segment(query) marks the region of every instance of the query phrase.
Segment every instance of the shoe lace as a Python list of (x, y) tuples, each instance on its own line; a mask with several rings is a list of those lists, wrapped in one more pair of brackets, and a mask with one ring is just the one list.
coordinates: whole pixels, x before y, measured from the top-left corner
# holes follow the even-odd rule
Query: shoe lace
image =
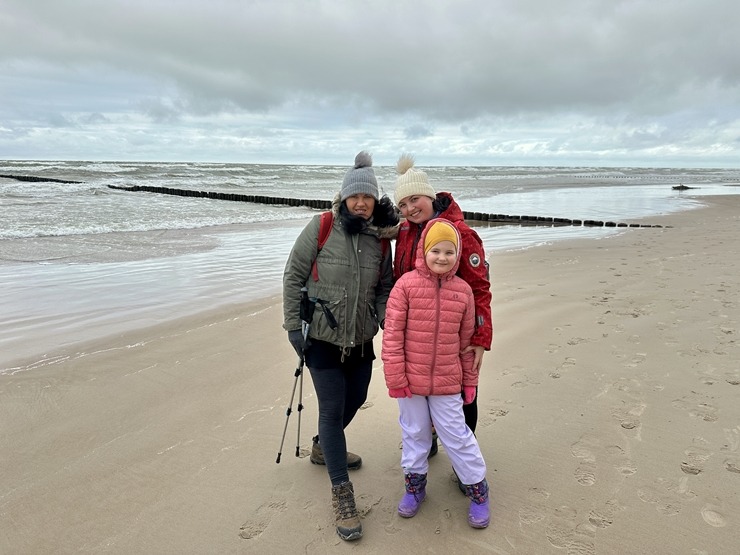
[(337, 495), (337, 509), (342, 519), (348, 519), (354, 517), (356, 514), (356, 507), (353, 492), (347, 487), (338, 488)]

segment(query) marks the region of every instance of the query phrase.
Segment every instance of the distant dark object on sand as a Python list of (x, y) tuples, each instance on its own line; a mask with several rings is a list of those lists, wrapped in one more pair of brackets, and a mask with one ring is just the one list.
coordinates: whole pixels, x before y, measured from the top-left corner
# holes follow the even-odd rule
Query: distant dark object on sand
[(696, 187), (692, 187), (681, 184), (675, 186), (673, 186), (672, 189), (675, 190), (683, 191), (684, 190), (693, 189)]

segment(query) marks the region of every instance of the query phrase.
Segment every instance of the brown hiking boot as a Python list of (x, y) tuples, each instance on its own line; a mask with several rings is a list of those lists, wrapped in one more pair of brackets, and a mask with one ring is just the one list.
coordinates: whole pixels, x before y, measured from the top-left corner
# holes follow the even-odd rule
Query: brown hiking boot
[[(310, 458), (311, 463), (319, 465), (325, 465), (324, 455), (317, 436), (313, 437), (313, 443)], [(347, 452), (347, 466), (349, 470), (359, 469), (362, 464), (362, 460), (360, 456), (350, 452)]]
[(332, 503), (335, 515), (336, 531), (340, 538), (346, 541), (350, 541), (358, 539), (362, 537), (362, 527), (356, 507), (353, 486), (351, 482), (348, 481), (336, 486), (332, 486)]

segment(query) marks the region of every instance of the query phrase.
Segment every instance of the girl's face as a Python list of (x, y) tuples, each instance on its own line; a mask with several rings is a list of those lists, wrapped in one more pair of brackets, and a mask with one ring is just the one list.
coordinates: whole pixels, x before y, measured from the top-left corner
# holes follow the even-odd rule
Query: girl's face
[(374, 210), (376, 201), (374, 197), (367, 194), (360, 193), (347, 197), (345, 201), (347, 208), (352, 215), (361, 217), (367, 220), (371, 217)]
[(415, 224), (419, 225), (423, 224), (432, 219), (434, 215), (433, 200), (431, 197), (420, 195), (413, 195), (403, 199), (398, 203), (398, 207), (404, 217), (409, 221)]
[(432, 246), (425, 256), (426, 263), (429, 269), (434, 273), (440, 275), (449, 272), (453, 267), (457, 258), (457, 252), (454, 244), (450, 241), (442, 241)]

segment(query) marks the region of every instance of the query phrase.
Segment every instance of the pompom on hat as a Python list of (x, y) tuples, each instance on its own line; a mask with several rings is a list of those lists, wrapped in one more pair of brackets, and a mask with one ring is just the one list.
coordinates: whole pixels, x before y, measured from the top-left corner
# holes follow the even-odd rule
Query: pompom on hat
[(459, 251), (458, 238), (458, 234), (451, 224), (441, 221), (437, 221), (427, 230), (424, 241), (424, 254), (426, 255), (433, 246), (443, 241), (450, 241), (455, 246), (455, 250)]
[(420, 170), (414, 169), (414, 159), (412, 155), (403, 153), (397, 162), (396, 169), (399, 175), (396, 181), (396, 186), (394, 194), (394, 200), (397, 206), (404, 198), (416, 195), (426, 196), (435, 199), (436, 197), (436, 192), (430, 184), (426, 173)]
[(367, 151), (361, 151), (356, 155), (354, 167), (349, 170), (344, 177), (340, 193), (341, 201), (356, 194), (369, 194), (377, 201), (379, 198), (379, 192), (376, 177), (372, 165), (372, 157)]

